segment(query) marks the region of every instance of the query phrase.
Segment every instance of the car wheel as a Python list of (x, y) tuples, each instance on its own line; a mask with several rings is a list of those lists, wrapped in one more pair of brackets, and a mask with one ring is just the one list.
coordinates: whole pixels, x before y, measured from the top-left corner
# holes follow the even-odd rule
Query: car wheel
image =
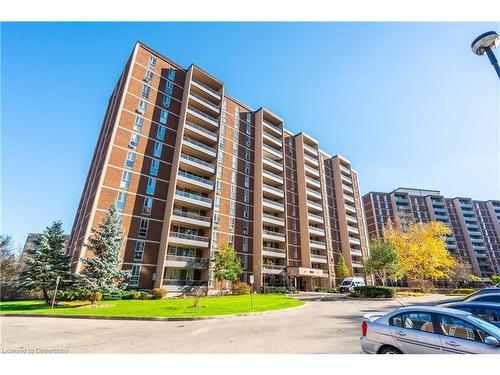
[(379, 351), (379, 354), (402, 354), (402, 352), (396, 348), (389, 346), (387, 347), (385, 347)]

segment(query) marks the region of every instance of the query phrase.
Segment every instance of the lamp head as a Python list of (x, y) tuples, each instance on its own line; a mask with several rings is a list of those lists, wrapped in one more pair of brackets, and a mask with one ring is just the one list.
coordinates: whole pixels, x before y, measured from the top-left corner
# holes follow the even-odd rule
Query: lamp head
[(500, 45), (500, 36), (494, 31), (489, 31), (479, 36), (472, 42), (471, 47), (472, 51), (477, 55), (480, 56), (484, 54), (487, 47), (494, 49)]

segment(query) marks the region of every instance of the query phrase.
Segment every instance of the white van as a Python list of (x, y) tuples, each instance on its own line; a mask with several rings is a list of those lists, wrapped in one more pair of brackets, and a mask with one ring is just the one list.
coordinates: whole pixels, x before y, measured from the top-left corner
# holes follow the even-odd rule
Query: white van
[(352, 290), (357, 286), (364, 286), (366, 285), (364, 279), (361, 277), (346, 277), (342, 282), (339, 288), (340, 293), (353, 291)]

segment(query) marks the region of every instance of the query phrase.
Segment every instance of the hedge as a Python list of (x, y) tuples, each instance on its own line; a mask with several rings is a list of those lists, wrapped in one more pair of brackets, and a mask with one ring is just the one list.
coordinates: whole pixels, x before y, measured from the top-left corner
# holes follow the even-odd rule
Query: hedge
[(286, 288), (283, 286), (263, 286), (262, 289), (262, 293), (269, 294), (273, 294), (286, 293)]
[(324, 287), (317, 287), (313, 290), (316, 292), (325, 293), (335, 293), (338, 291), (334, 288)]
[(377, 298), (391, 298), (395, 297), (396, 293), (395, 289), (390, 287), (374, 286), (356, 286), (353, 292), (351, 292), (350, 296), (354, 297)]
[(455, 289), (448, 294), (453, 295), (467, 295), (472, 293), (476, 291), (476, 289), (468, 288), (457, 288), (459, 289)]

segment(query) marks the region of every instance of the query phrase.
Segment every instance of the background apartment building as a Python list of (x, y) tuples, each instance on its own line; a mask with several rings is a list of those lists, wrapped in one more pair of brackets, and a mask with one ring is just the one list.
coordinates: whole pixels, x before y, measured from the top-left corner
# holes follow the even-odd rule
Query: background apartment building
[(449, 252), (457, 258), (469, 262), (475, 274), (485, 279), (500, 273), (500, 201), (493, 200), (487, 201), (479, 201), (461, 197), (453, 198), (444, 198), (439, 191), (430, 190), (399, 188), (390, 193), (371, 192), (363, 196), (363, 200), (369, 237), (381, 237), (384, 226), (390, 221), (397, 226), (415, 222), (439, 221), (449, 226), (453, 233), (446, 238), (446, 246)]
[(131, 270), (130, 287), (146, 288), (161, 287), (174, 291), (193, 284), (215, 287), (213, 268), (214, 252), (224, 244), (232, 244), (241, 258), (244, 270), (242, 278), (246, 282), (254, 274), (257, 291), (262, 285), (283, 285), (285, 273), (294, 276), (297, 287), (331, 286), (335, 283), (334, 264), (341, 253), (355, 274), (359, 272), (367, 245), (357, 173), (351, 169), (350, 162), (339, 156), (332, 157), (318, 149), (318, 142), (303, 133), (295, 135), (284, 129), (284, 120), (266, 108), (254, 110), (227, 95), (223, 83), (195, 65), (185, 69), (141, 43), (137, 43), (111, 96), (75, 219), (68, 246), (74, 272), (81, 269), (81, 259), (87, 255), (84, 243), (107, 209), (115, 201), (121, 212), (125, 238), (122, 268)]

